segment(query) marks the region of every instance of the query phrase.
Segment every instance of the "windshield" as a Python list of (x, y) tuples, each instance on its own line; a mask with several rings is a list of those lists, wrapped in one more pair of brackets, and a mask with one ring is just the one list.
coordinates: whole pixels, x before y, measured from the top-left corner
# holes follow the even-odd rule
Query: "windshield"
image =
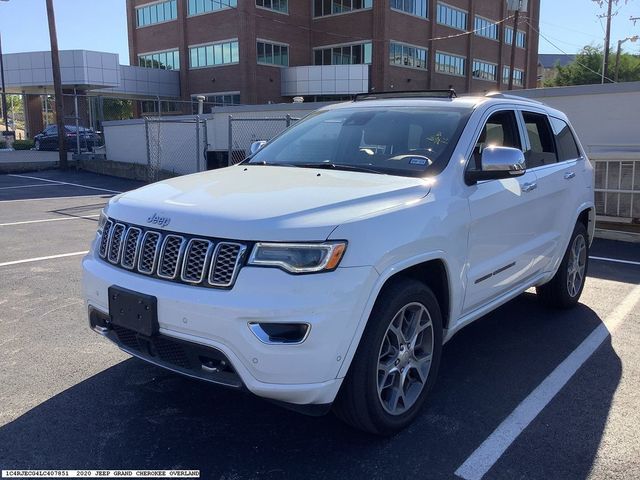
[(441, 107), (344, 108), (314, 113), (272, 141), (248, 160), (248, 164), (330, 168), (362, 171), (385, 174), (420, 177), (429, 174), (437, 173), (445, 167), (470, 114), (471, 108)]

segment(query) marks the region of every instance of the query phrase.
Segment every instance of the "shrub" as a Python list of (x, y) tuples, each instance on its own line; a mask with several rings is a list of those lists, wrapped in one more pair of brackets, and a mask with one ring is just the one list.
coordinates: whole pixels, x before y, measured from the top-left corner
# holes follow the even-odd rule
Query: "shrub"
[(0, 141), (0, 149), (2, 149), (6, 148), (6, 142), (4, 141)]
[(32, 140), (16, 140), (13, 142), (13, 146), (14, 150), (29, 150), (33, 148), (34, 146), (34, 141)]

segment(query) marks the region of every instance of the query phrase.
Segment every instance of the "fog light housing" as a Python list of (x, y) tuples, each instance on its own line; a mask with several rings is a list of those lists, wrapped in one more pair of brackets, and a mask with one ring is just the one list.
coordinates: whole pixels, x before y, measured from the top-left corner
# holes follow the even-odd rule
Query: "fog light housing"
[(307, 323), (268, 323), (250, 322), (248, 325), (253, 334), (263, 343), (268, 344), (287, 344), (291, 345), (300, 344), (304, 342), (308, 336), (311, 326)]

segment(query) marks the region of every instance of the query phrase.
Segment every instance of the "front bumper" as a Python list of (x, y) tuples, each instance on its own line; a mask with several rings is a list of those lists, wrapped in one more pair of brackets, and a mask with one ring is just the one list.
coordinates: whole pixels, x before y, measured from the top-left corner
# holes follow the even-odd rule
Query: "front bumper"
[[(328, 404), (334, 400), (342, 380), (338, 375), (351, 344), (378, 274), (372, 267), (340, 268), (333, 272), (311, 275), (293, 276), (274, 268), (243, 267), (232, 290), (216, 290), (179, 284), (148, 277), (112, 266), (90, 253), (83, 261), (83, 288), (88, 307), (108, 313), (108, 287), (115, 285), (157, 297), (160, 335), (171, 341), (183, 341), (193, 345), (213, 349), (227, 359), (239, 383), (258, 396), (294, 404)], [(311, 330), (303, 343), (293, 345), (265, 344), (256, 337), (248, 326), (255, 322), (278, 323), (308, 323)], [(113, 332), (105, 335), (131, 354), (186, 375), (202, 377), (150, 358), (125, 345)]]

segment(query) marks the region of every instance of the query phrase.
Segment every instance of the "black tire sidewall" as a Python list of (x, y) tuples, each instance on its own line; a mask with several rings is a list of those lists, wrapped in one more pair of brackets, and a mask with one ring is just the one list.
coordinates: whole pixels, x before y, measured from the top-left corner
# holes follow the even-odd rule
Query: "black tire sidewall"
[[(362, 341), (366, 343), (363, 355), (365, 377), (364, 382), (364, 392), (368, 408), (378, 425), (380, 433), (385, 434), (392, 433), (406, 427), (418, 414), (436, 380), (442, 351), (442, 320), (439, 305), (432, 291), (423, 284), (416, 281), (405, 281), (397, 284), (383, 293), (376, 304), (371, 314), (367, 331)], [(377, 389), (378, 364), (380, 347), (385, 334), (391, 321), (399, 310), (406, 305), (415, 302), (421, 303), (429, 312), (433, 326), (434, 340), (432, 362), (426, 384), (417, 401), (405, 413), (395, 416), (386, 412), (380, 402)]]
[[(570, 304), (577, 303), (585, 286), (589, 263), (589, 243), (587, 230), (582, 223), (577, 223), (570, 240), (563, 259), (558, 271), (561, 294), (565, 303)], [(571, 256), (571, 252), (576, 238), (581, 235), (582, 235), (584, 239), (586, 248), (586, 254), (585, 269), (580, 288), (577, 294), (573, 297), (569, 294), (567, 282), (568, 276), (568, 266)]]

